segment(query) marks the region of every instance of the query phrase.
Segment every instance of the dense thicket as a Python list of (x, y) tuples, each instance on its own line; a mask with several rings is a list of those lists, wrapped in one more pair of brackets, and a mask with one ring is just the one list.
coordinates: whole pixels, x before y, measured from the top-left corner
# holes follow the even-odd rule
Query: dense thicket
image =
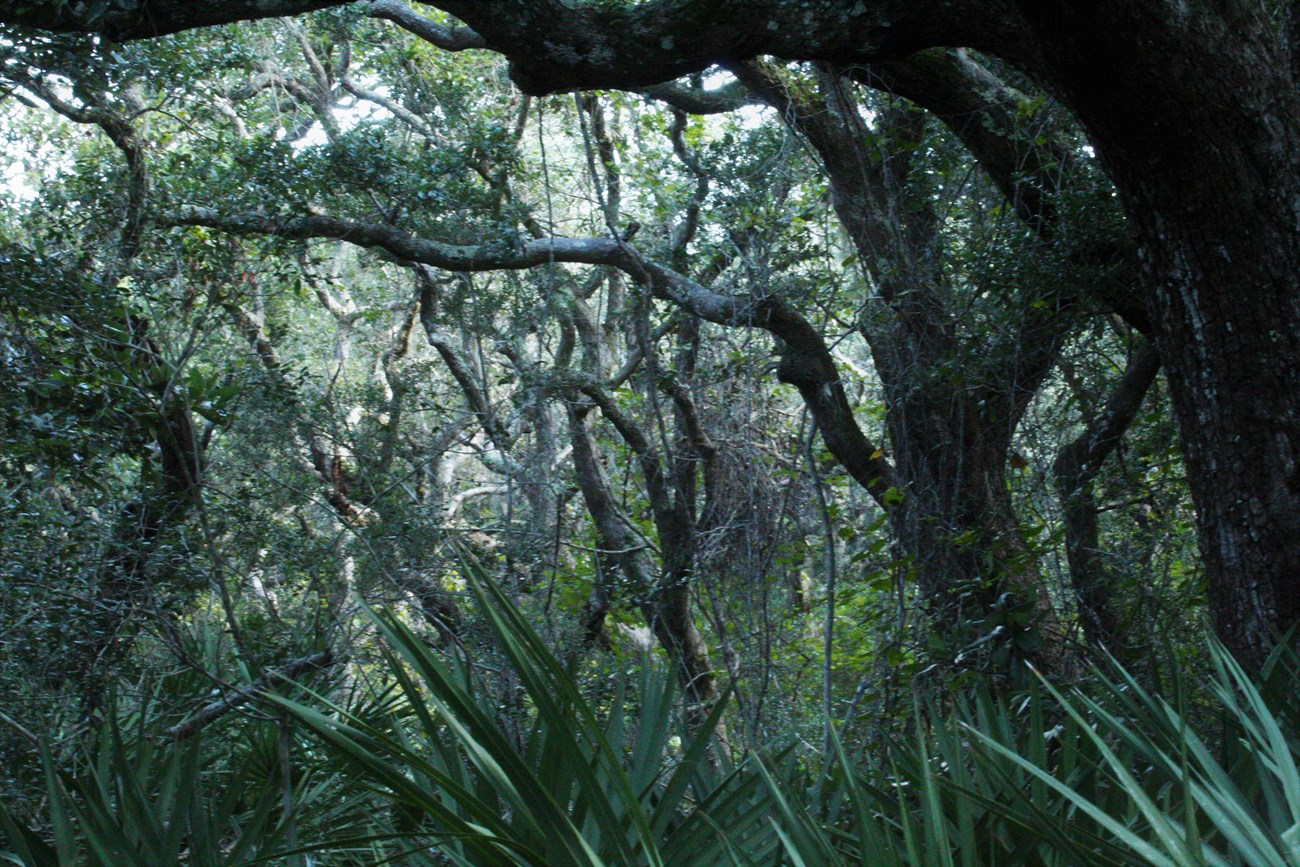
[[(1024, 661), (1061, 682), (1112, 654), (1149, 686), (1171, 671), (1205, 664), (1203, 621), (1254, 671), (1295, 621), (1297, 270), (1289, 13), (1244, 2), (1200, 9), (1054, 4), (812, 4), (795, 23), (792, 3), (722, 4), (702, 23), (688, 0), (590, 6), (442, 2), (438, 4), (153, 3), (0, 3), (6, 206), (0, 228), (0, 511), (3, 515), (0, 707), (12, 725), (0, 744), (14, 802), (35, 805), (41, 752), (52, 766), (82, 746), (108, 756), (122, 714), (179, 742), (247, 725), (271, 802), (293, 803), (306, 735), (258, 691), (298, 679), (375, 724), (387, 702), (371, 617), (464, 667), (515, 747), (549, 719), (528, 666), (560, 691), (625, 667), (644, 650), (664, 655), (681, 692), (688, 731), (717, 733), (723, 758), (779, 737), (872, 750), (898, 736), (919, 694), (949, 714), (949, 688), (983, 688), (990, 703), (1033, 684)], [(521, 629), (544, 644), (569, 674), (510, 650)], [(618, 704), (610, 685), (576, 701)], [(276, 825), (290, 849), (303, 828)], [(494, 600), (475, 606), (467, 579)]]

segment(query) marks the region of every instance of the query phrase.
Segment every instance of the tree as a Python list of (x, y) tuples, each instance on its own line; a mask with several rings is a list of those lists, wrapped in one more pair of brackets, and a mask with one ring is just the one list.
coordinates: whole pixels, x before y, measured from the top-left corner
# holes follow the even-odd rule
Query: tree
[[(1001, 59), (1063, 102), (1084, 127), (1118, 193), (1139, 253), (1143, 302), (1171, 388), (1198, 522), (1216, 628), (1232, 649), (1259, 663), (1276, 633), (1300, 622), (1300, 551), (1292, 542), (1300, 530), (1300, 371), (1290, 361), (1300, 356), (1300, 243), (1296, 230), (1300, 183), (1300, 111), (1296, 111), (1296, 12), (1291, 5), (1238, 0), (1193, 5), (1047, 2), (794, 3), (787, 0), (722, 4), (685, 0), (572, 6), (555, 0), (516, 3), (443, 0), (428, 4), (457, 17), (471, 29), (448, 27), (379, 1), (365, 7), (450, 50), (483, 46), (509, 57), (515, 82), (528, 94), (582, 88), (647, 88), (718, 63), (736, 63), (765, 53), (788, 60), (867, 65), (903, 59), (935, 46), (965, 46)], [(97, 31), (119, 41), (229, 21), (306, 11), (332, 4), (308, 0), (275, 3), (205, 2), (181, 4), (159, 0), (112, 6), (17, 2), (0, 4), (5, 22), (55, 30)], [(562, 242), (536, 245), (531, 262), (555, 258)], [(566, 248), (564, 254), (591, 262), (599, 245)], [(628, 254), (615, 244), (599, 250), (603, 263)], [(665, 275), (662, 290), (697, 298)], [(487, 265), (481, 260), (456, 260), (457, 266)]]
[[(1297, 11), (1293, 5), (1243, 1), (1196, 5), (1067, 2), (870, 4), (814, 6), (777, 2), (712, 9), (707, 33), (691, 15), (703, 7), (683, 0), (610, 11), (531, 3), (523, 15), (502, 16), (500, 6), (469, 3), (439, 4), (482, 33), (488, 44), (513, 59), (515, 80), (532, 92), (579, 86), (645, 86), (719, 60), (768, 53), (791, 59), (868, 63), (899, 58), (933, 45), (960, 44), (1002, 57), (1061, 98), (1085, 127), (1119, 193), (1141, 258), (1145, 300), (1172, 392), (1198, 523), (1216, 629), (1230, 647), (1258, 664), (1277, 633), (1300, 623), (1300, 551), (1292, 542), (1300, 528), (1300, 371), (1291, 361), (1300, 356), (1300, 235), (1296, 230), (1300, 183), (1300, 115), (1297, 109)], [(538, 39), (542, 32), (570, 36), (557, 42)]]

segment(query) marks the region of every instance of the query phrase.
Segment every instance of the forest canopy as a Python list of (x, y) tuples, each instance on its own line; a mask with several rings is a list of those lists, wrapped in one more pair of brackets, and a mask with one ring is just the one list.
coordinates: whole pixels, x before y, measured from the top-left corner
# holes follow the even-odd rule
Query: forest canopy
[[(786, 736), (869, 751), (905, 729), (916, 697), (970, 689), (1005, 694), (1089, 678), (1089, 665), (1118, 663), (1144, 686), (1216, 666), (1231, 690), (1275, 675), (1300, 612), (1300, 118), (1296, 14), (1290, 3), (964, 2), (708, 2), (117, 0), (82, 3), (0, 0), (0, 158), (8, 185), (0, 218), (0, 577), (0, 708), (15, 730), (0, 752), (39, 769), (41, 731), (94, 739), (126, 710), (184, 742), (208, 727), (269, 721), (266, 762), (291, 760), (290, 705), (264, 705), (261, 694), (295, 680), (378, 725), (382, 660), (406, 659), (434, 695), (461, 688), (439, 666), (463, 665), (518, 745), (549, 689), (606, 707), (583, 687), (649, 653), (671, 673), (650, 690), (727, 756)], [(25, 804), (43, 776), (35, 769), (1, 781)]]

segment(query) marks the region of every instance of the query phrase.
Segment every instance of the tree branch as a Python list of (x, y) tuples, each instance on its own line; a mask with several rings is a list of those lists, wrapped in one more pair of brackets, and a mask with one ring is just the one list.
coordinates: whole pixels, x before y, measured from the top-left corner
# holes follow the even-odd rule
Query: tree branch
[[(767, 54), (785, 59), (861, 63), (903, 58), (918, 50), (941, 45), (964, 45), (1011, 57), (1028, 55), (1022, 16), (1013, 0), (803, 0), (656, 0), (628, 5), (599, 2), (576, 4), (562, 0), (422, 0), (464, 21), (472, 33), (437, 26), (382, 0), (371, 11), (451, 51), (484, 45), (509, 57), (512, 77), (525, 92), (535, 95), (581, 89), (641, 89), (717, 65)], [(0, 0), (0, 22), (51, 31), (97, 33), (116, 41), (150, 38), (183, 30), (272, 17), (289, 16), (346, 4), (340, 0), (127, 0), (107, 6), (58, 0)]]
[[(76, 105), (65, 100), (39, 77), (20, 76), (17, 80), (21, 86), (31, 91), (57, 113), (76, 123), (98, 126), (122, 153), (128, 171), (127, 199), (120, 238), (118, 257), (121, 262), (130, 262), (137, 254), (144, 225), (146, 200), (149, 194), (149, 174), (145, 158), (145, 147), (130, 120), (104, 106), (94, 104)], [(116, 283), (116, 279), (105, 281), (111, 284)]]
[(1153, 343), (1145, 342), (1134, 354), (1103, 409), (1091, 419), (1084, 432), (1060, 450), (1053, 466), (1056, 490), (1062, 506), (1069, 574), (1078, 602), (1080, 619), (1086, 639), (1119, 655), (1137, 642), (1121, 634), (1121, 623), (1113, 596), (1114, 576), (1100, 549), (1097, 504), (1091, 487), (1107, 457), (1112, 454), (1140, 409), (1146, 395), (1160, 368), (1160, 357)]
[[(1024, 222), (1045, 241), (1057, 242), (1060, 229), (1056, 208), (1061, 180), (1075, 171), (1077, 161), (1071, 148), (1053, 133), (1043, 137), (1041, 124), (1026, 130), (1018, 119), (1029, 107), (1029, 100), (961, 49), (933, 49), (902, 60), (843, 69), (844, 73), (869, 86), (901, 96), (932, 113), (952, 131), (977, 161)], [(1142, 297), (1135, 291), (1137, 276), (1136, 245), (1128, 238), (1101, 236), (1071, 250), (1071, 258), (1089, 272), (1103, 266), (1115, 275), (1097, 290), (1103, 301), (1143, 334), (1151, 332)]]
[(1091, 419), (1084, 433), (1063, 448), (1055, 462), (1054, 469), (1059, 491), (1063, 497), (1073, 496), (1094, 479), (1106, 458), (1112, 453), (1139, 410), (1147, 392), (1162, 364), (1154, 342), (1144, 341), (1134, 355), (1103, 409)]
[(760, 104), (759, 100), (739, 81), (733, 81), (719, 88), (711, 90), (687, 85), (680, 82), (670, 82), (643, 88), (640, 92), (645, 96), (665, 103), (690, 115), (706, 115), (730, 112), (747, 105)]
[(416, 264), (414, 268), (419, 289), (420, 308), (419, 317), (429, 343), (438, 353), (461, 389), (472, 410), (490, 439), (507, 461), (512, 442), (508, 432), (494, 411), (486, 394), (476, 381), (469, 365), (438, 323), (436, 317), (436, 281), (427, 268)]
[(56, 32), (98, 33), (118, 42), (152, 38), (186, 30), (252, 20), (297, 15), (316, 10), (344, 5), (343, 0), (130, 0), (107, 5), (61, 0), (3, 0), (0, 4), (0, 23)]
[(384, 251), (407, 261), (454, 271), (517, 270), (558, 262), (612, 266), (650, 287), (653, 294), (705, 320), (730, 327), (758, 327), (780, 339), (782, 359), (777, 372), (782, 381), (796, 386), (818, 425), (828, 448), (860, 485), (885, 506), (886, 492), (897, 486), (892, 467), (865, 435), (856, 421), (834, 361), (822, 335), (806, 319), (783, 300), (772, 295), (730, 295), (716, 292), (653, 260), (620, 239), (550, 237), (514, 244), (454, 245), (417, 238), (396, 227), (322, 215), (278, 217), (258, 212), (224, 215), (214, 209), (186, 206), (159, 219), (162, 225), (202, 225), (242, 235), (272, 235), (296, 239), (330, 238)]
[(268, 671), (247, 687), (238, 689), (207, 705), (180, 723), (164, 731), (172, 741), (180, 741), (193, 736), (210, 723), (241, 706), (257, 698), (258, 694), (278, 681), (294, 679), (310, 672), (330, 667), (343, 660), (329, 650), (292, 661), (279, 668)]
[(822, 60), (858, 63), (901, 58), (926, 47), (957, 44), (1010, 50), (1023, 39), (1015, 6), (1003, 0), (890, 0), (850, 3), (837, 0), (657, 0), (629, 5), (602, 3), (574, 5), (563, 0), (428, 0), (432, 4), (468, 23), (494, 49), (510, 58), (512, 79), (527, 93), (540, 94), (578, 89), (636, 89), (672, 80), (717, 64), (768, 54), (791, 60)]
[(362, 7), (370, 17), (388, 20), (439, 48), (451, 52), (488, 47), (481, 36), (470, 28), (457, 26), (446, 26), (416, 13), (400, 0), (372, 0)]

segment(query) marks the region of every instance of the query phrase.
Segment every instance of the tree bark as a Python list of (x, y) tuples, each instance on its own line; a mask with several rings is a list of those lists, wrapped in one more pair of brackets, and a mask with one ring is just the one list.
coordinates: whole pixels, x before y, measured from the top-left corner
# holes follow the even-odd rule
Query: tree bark
[(1262, 664), (1278, 633), (1300, 621), (1300, 348), (1300, 104), (1284, 39), (1259, 3), (1223, 2), (1189, 11), (1186, 4), (1110, 2), (1083, 4), (1034, 1), (1020, 4), (1046, 50), (1041, 71), (1080, 116), (1119, 190), (1139, 245), (1156, 341), (1170, 387), (1198, 524), (1213, 623), (1227, 646), (1250, 664)]

